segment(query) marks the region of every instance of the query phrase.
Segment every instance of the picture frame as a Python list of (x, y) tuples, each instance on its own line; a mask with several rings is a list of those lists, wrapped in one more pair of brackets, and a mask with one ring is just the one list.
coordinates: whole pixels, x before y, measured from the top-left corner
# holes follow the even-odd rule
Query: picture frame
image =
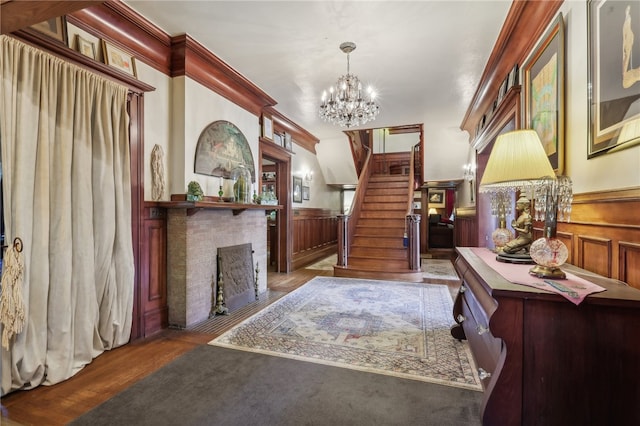
[(76, 50), (85, 56), (95, 60), (96, 56), (95, 44), (90, 41), (85, 39), (78, 34), (75, 34), (75, 42)]
[(445, 194), (445, 190), (431, 189), (428, 192), (428, 208), (446, 208)]
[(284, 146), (284, 136), (278, 133), (274, 133), (273, 138), (273, 142), (282, 147)]
[(301, 177), (293, 176), (293, 202), (296, 203), (302, 203), (302, 179)]
[(310, 187), (308, 186), (303, 186), (302, 189), (302, 199), (305, 200), (310, 200)]
[(67, 46), (68, 37), (67, 39), (67, 29), (66, 20), (65, 16), (61, 16), (52, 18), (33, 25), (29, 27), (34, 30)]
[(522, 66), (523, 82), (523, 115), (523, 127), (535, 130), (539, 137), (551, 164), (557, 175), (562, 174), (564, 167), (564, 120), (565, 110), (564, 105), (565, 57), (564, 50), (565, 40), (563, 14), (559, 13), (546, 31)]
[[(632, 74), (632, 58), (640, 58), (640, 44), (637, 39), (640, 34), (640, 5), (637, 1), (588, 0), (587, 7), (588, 49), (588, 85), (592, 89), (588, 92), (589, 116), (588, 158), (629, 148), (640, 143), (640, 80)], [(629, 43), (632, 33), (636, 35), (634, 44)]]
[(262, 137), (269, 140), (274, 141), (273, 121), (272, 117), (270, 115), (263, 113), (262, 116)]
[(130, 75), (137, 78), (137, 73), (135, 63), (135, 58), (131, 55), (102, 39), (102, 45), (105, 64), (117, 69)]
[(292, 151), (292, 138), (290, 134), (286, 132), (284, 134), (284, 148), (288, 150), (288, 151)]

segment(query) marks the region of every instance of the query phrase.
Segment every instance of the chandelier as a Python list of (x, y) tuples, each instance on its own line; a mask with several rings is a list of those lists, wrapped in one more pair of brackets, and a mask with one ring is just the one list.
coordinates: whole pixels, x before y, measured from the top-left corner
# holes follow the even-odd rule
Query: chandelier
[(319, 112), (320, 117), (325, 121), (349, 128), (349, 127), (361, 125), (369, 121), (373, 121), (379, 112), (379, 107), (375, 100), (376, 95), (372, 88), (368, 87), (364, 95), (361, 83), (357, 76), (350, 74), (349, 61), (349, 54), (356, 48), (356, 44), (352, 42), (345, 42), (340, 45), (340, 49), (347, 54), (347, 74), (340, 77), (335, 85), (330, 87), (328, 95), (327, 91), (323, 91)]

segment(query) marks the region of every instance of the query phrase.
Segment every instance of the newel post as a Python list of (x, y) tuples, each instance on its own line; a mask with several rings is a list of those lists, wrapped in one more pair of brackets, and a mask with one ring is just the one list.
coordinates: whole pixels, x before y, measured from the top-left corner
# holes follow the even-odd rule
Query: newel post
[(337, 266), (347, 266), (348, 250), (348, 240), (349, 242), (348, 227), (349, 215), (340, 214), (337, 215), (338, 219), (338, 230), (337, 253)]
[(406, 216), (406, 223), (405, 223), (407, 231), (409, 256), (409, 269), (413, 271), (417, 271), (421, 269), (420, 260), (420, 237), (419, 226), (421, 218), (421, 215), (417, 214), (410, 214)]

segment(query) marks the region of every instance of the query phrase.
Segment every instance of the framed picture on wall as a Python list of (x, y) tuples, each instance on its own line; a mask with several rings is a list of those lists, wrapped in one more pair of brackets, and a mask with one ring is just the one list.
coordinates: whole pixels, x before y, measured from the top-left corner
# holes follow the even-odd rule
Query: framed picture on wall
[(95, 44), (92, 42), (83, 38), (79, 35), (77, 33), (75, 37), (76, 49), (77, 51), (90, 58), (95, 60), (96, 58)]
[(445, 190), (430, 189), (428, 193), (428, 208), (445, 208)]
[(66, 20), (64, 16), (52, 18), (47, 20), (33, 25), (28, 28), (30, 28), (49, 37), (66, 45), (67, 45), (67, 33)]
[(298, 203), (302, 203), (302, 178), (300, 177), (293, 176), (293, 202)]
[(564, 35), (564, 25), (563, 16), (560, 12), (522, 67), (523, 76), (524, 104), (524, 127), (535, 130), (540, 139), (551, 164), (557, 174), (562, 174), (564, 161)]
[(637, 60), (640, 56), (640, 2), (632, 0), (617, 1), (609, 0), (589, 0), (587, 14), (589, 71), (588, 75), (590, 120), (588, 154), (588, 158), (606, 153), (633, 146), (640, 143), (640, 67)]
[(104, 59), (106, 64), (130, 75), (134, 77), (137, 77), (134, 58), (133, 56), (118, 48), (106, 41), (102, 40)]
[(292, 139), (291, 134), (290, 134), (286, 132), (284, 134), (284, 146), (288, 151), (292, 151)]
[(273, 140), (274, 136), (273, 125), (273, 121), (271, 116), (263, 113), (262, 116), (262, 137), (271, 140)]
[(310, 187), (308, 186), (303, 186), (302, 189), (302, 196), (303, 200), (310, 200)]

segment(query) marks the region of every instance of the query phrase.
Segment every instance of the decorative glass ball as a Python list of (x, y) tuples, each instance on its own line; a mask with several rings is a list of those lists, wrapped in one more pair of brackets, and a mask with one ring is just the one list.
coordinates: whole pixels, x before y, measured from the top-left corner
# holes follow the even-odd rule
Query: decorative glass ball
[(568, 250), (565, 244), (559, 239), (554, 237), (548, 238), (542, 238), (538, 239), (531, 244), (530, 253), (531, 258), (539, 265), (550, 267), (558, 267), (564, 264), (568, 258)]
[(506, 243), (513, 239), (513, 235), (508, 229), (504, 228), (498, 228), (493, 231), (492, 236), (492, 240), (494, 244), (496, 252), (501, 252)]

